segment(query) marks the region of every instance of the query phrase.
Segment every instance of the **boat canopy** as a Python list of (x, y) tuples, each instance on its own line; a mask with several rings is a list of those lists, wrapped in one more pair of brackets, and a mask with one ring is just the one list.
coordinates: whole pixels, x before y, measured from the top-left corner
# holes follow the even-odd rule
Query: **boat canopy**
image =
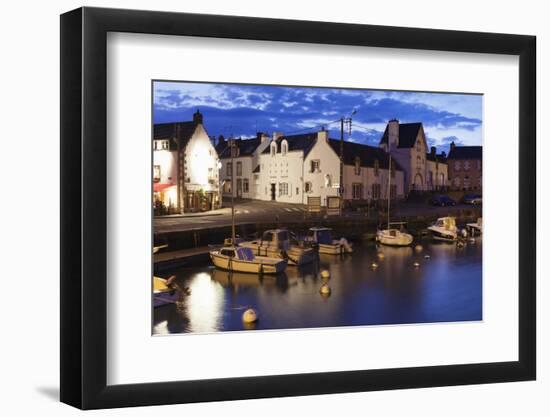
[(448, 230), (454, 229), (456, 226), (456, 222), (454, 217), (445, 217), (443, 218), (439, 218), (436, 223), (437, 226), (442, 227), (443, 227)]
[(255, 257), (253, 252), (251, 248), (244, 247), (240, 247), (236, 249), (238, 259), (240, 260), (249, 261), (253, 261)]

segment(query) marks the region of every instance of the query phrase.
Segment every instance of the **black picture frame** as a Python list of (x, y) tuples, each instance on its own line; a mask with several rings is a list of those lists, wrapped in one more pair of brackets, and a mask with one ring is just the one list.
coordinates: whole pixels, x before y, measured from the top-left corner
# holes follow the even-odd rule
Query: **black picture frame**
[[(63, 14), (61, 18), (61, 359), (61, 401), (83, 409), (120, 407), (334, 393), (532, 380), (536, 378), (536, 143), (536, 38), (531, 36), (288, 20), (96, 8), (85, 7)], [(107, 182), (106, 41), (108, 32), (120, 32), (311, 43), (514, 55), (519, 56), (519, 272), (519, 361), (505, 362), (283, 375), (107, 386), (107, 364), (106, 260), (107, 254)]]

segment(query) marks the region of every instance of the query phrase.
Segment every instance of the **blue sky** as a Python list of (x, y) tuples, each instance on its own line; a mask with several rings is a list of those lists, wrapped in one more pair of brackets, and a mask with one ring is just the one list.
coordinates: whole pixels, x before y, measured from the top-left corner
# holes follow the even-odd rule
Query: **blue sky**
[(194, 112), (199, 109), (204, 117), (204, 124), (210, 136), (253, 137), (257, 131), (268, 132), (278, 131), (288, 134), (312, 132), (318, 130), (324, 125), (330, 132), (331, 137), (340, 138), (338, 118), (349, 116), (355, 108), (351, 136), (346, 132), (345, 140), (373, 145), (377, 145), (389, 119), (396, 118), (401, 122), (423, 122), (429, 146), (437, 146), (439, 150), (448, 151), (448, 145), (453, 139), (457, 144), (470, 145), (482, 145), (482, 95), (344, 89), (208, 83), (170, 82), (154, 82), (153, 114), (154, 123), (170, 122), (191, 120)]

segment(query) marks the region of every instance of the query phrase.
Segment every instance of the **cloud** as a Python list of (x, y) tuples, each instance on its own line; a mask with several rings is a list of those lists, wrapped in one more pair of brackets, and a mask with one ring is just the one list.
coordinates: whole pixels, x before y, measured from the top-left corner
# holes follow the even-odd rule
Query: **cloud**
[(291, 87), (277, 86), (176, 82), (156, 82), (154, 86), (153, 110), (155, 123), (191, 120), (193, 112), (200, 109), (204, 116), (205, 125), (210, 135), (232, 135), (254, 136), (257, 131), (271, 132), (275, 130), (290, 134), (317, 130), (324, 125), (333, 137), (340, 138), (340, 117), (348, 117), (355, 110), (351, 135), (346, 133), (346, 140), (377, 145), (388, 120), (396, 117), (402, 122), (422, 122), (430, 142), (437, 146), (448, 146), (448, 137), (456, 137), (463, 144), (481, 144), (481, 132), (482, 96), (478, 95), (406, 92), (348, 89)]

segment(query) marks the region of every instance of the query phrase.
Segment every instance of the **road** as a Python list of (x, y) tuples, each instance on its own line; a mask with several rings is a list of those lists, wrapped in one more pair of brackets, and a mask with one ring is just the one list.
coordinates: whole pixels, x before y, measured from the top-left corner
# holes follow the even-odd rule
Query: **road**
[[(305, 205), (253, 200), (242, 200), (235, 203), (236, 224), (255, 223), (294, 222), (306, 219), (310, 216)], [(213, 228), (231, 225), (231, 208), (224, 208), (216, 211), (178, 216), (154, 217), (154, 226), (155, 232), (169, 232)], [(472, 206), (460, 205), (451, 208), (445, 207), (435, 207), (420, 203), (402, 203), (392, 209), (392, 218), (421, 215), (436, 215), (444, 216), (448, 214), (449, 210), (472, 209)], [(365, 212), (344, 212), (343, 216), (350, 219), (367, 217)]]

